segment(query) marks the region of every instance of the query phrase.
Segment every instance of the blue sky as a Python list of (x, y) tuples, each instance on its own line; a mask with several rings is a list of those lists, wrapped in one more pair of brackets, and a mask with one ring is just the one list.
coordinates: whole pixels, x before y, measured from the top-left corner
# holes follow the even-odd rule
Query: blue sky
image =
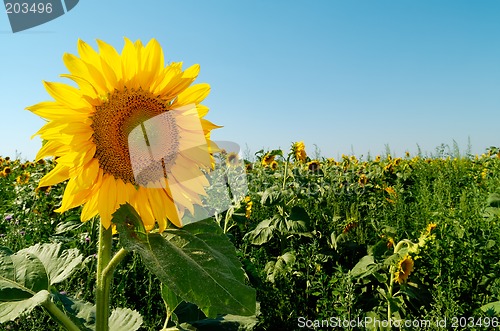
[(386, 144), (400, 157), (406, 151), (416, 153), (418, 144), (424, 152), (433, 152), (441, 143), (452, 144), (454, 139), (464, 152), (470, 138), (473, 153), (483, 153), (488, 146), (499, 146), (500, 98), (500, 2), (495, 0), (474, 1), (452, 0), (433, 1), (381, 0), (376, 1), (304, 0), (246, 1), (216, 0), (142, 1), (138, 2), (81, 0), (79, 4), (64, 16), (24, 32), (12, 34), (6, 13), (0, 13), (0, 116), (0, 155), (15, 156), (16, 150), (24, 159), (33, 159), (41, 144), (39, 138), (29, 139), (45, 122), (23, 108), (50, 98), (43, 88), (42, 81), (66, 81), (58, 76), (67, 72), (61, 59), (65, 52), (75, 54), (78, 37), (95, 46), (95, 39), (101, 39), (121, 50), (124, 37), (146, 41), (155, 37), (164, 48), (167, 61), (184, 61), (185, 67), (200, 63), (201, 72), (197, 81), (212, 84), (211, 94), (204, 103), (211, 108), (207, 118), (224, 127), (213, 132), (213, 140), (230, 140), (248, 147), (252, 153), (262, 148), (287, 150), (292, 142), (303, 140), (310, 155), (317, 144), (324, 157), (337, 157), (342, 154), (373, 155), (384, 153)]

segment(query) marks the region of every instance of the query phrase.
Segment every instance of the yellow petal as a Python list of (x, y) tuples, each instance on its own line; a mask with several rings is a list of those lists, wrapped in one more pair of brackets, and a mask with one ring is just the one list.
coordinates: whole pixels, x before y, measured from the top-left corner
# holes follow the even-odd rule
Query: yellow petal
[[(100, 54), (102, 58), (102, 60), (106, 62), (107, 66), (103, 66), (103, 73), (108, 81), (111, 82), (115, 79), (118, 82), (122, 81), (123, 77), (122, 72), (121, 58), (115, 48), (108, 44), (100, 40), (97, 40), (98, 45)], [(112, 69), (108, 71), (108, 67)]]
[(159, 73), (163, 70), (164, 62), (164, 57), (162, 49), (158, 42), (154, 39), (151, 39), (144, 49), (142, 53), (141, 76), (139, 80), (139, 84), (144, 88), (150, 89), (152, 84), (156, 78)]
[(39, 103), (26, 108), (28, 110), (39, 116), (49, 120), (67, 120), (68, 118), (72, 121), (78, 121), (85, 118), (89, 116), (88, 114), (70, 109), (67, 107), (56, 102), (49, 101)]
[[(95, 90), (97, 94), (102, 94), (106, 92), (106, 87), (103, 76), (97, 68), (93, 64), (89, 63), (82, 59), (77, 57), (74, 55), (66, 53), (63, 57), (66, 66), (73, 76), (79, 77), (90, 83)], [(95, 94), (91, 96), (95, 99)]]
[(59, 164), (40, 180), (39, 187), (50, 186), (57, 184), (66, 180), (69, 178), (69, 168), (63, 165)]
[(182, 217), (176, 205), (172, 199), (170, 189), (168, 186), (164, 189), (163, 188), (163, 193), (167, 199), (166, 209), (167, 213), (167, 216), (170, 222), (171, 222), (178, 227), (182, 227), (181, 217)]
[(91, 64), (95, 66), (99, 64), (100, 62), (100, 57), (98, 53), (89, 45), (82, 40), (80, 38), (78, 41), (78, 52), (82, 60), (89, 64)]
[(89, 162), (85, 165), (86, 166), (81, 167), (81, 172), (76, 176), (76, 180), (78, 185), (83, 187), (90, 188), (97, 182), (97, 177), (99, 174), (99, 163), (97, 159), (93, 159)]
[(57, 101), (66, 106), (72, 109), (87, 109), (90, 105), (82, 99), (82, 95), (79, 90), (71, 86), (65, 84), (54, 82), (44, 82), (44, 85), (49, 94)]
[(183, 92), (179, 94), (172, 107), (177, 107), (192, 104), (198, 104), (206, 98), (210, 91), (210, 85), (205, 83), (200, 84), (196, 84), (187, 88)]
[(98, 209), (97, 205), (98, 201), (98, 194), (94, 193), (90, 198), (85, 204), (82, 210), (81, 215), (80, 217), (82, 222), (88, 221), (90, 219), (98, 214)]
[(35, 161), (38, 161), (46, 157), (53, 156), (57, 156), (65, 154), (65, 153), (69, 152), (69, 148), (68, 146), (56, 141), (48, 141), (48, 142), (44, 144), (40, 150), (38, 152), (36, 156)]
[(70, 79), (76, 83), (77, 83), (82, 93), (82, 95), (85, 95), (90, 98), (94, 99), (98, 98), (98, 93), (94, 86), (86, 79), (83, 78), (78, 76), (72, 75), (63, 74), (59, 76)]
[(138, 88), (135, 77), (137, 73), (138, 67), (137, 51), (133, 43), (127, 38), (125, 38), (125, 44), (121, 54), (122, 64), (122, 70), (124, 78), (125, 85), (126, 85), (130, 88)]
[(201, 118), (205, 116), (209, 112), (209, 108), (203, 105), (199, 104), (197, 106), (196, 104), (197, 111), (198, 109), (198, 114), (199, 118)]
[(91, 191), (84, 187), (78, 185), (76, 179), (71, 179), (66, 186), (62, 201), (61, 207), (55, 210), (57, 212), (63, 212), (73, 208), (81, 205), (87, 201), (90, 195)]
[(152, 207), (153, 216), (154, 216), (160, 228), (160, 233), (164, 230), (166, 226), (165, 220), (167, 216), (166, 206), (168, 202), (166, 196), (162, 193), (164, 189), (149, 189), (146, 191), (148, 194), (148, 198)]
[(138, 212), (147, 231), (151, 231), (154, 227), (155, 221), (147, 195), (146, 189), (140, 186), (136, 193), (136, 197), (134, 207)]
[(116, 186), (114, 182), (115, 180), (113, 176), (107, 174), (103, 176), (103, 182), (101, 187), (99, 190), (98, 206), (99, 214), (101, 218), (101, 223), (107, 230), (111, 224), (112, 214), (115, 210), (116, 200)]

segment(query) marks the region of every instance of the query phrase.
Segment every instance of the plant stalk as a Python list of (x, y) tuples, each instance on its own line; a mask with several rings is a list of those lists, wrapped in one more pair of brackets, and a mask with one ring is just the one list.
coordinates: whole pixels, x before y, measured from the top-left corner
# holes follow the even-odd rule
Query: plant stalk
[(79, 327), (75, 325), (71, 319), (63, 312), (58, 308), (56, 304), (48, 297), (46, 301), (42, 303), (42, 305), (50, 314), (56, 320), (69, 331), (81, 331)]
[(127, 249), (121, 248), (112, 258), (104, 269), (103, 272), (103, 278), (112, 277), (113, 273), (117, 266), (124, 258), (128, 253)]
[(108, 321), (109, 323), (110, 299), (110, 292), (111, 278), (109, 272), (105, 272), (110, 266), (112, 242), (112, 231), (111, 226), (109, 229), (105, 229), (101, 223), (100, 225), (98, 247), (97, 275), (96, 294), (96, 331), (109, 331)]

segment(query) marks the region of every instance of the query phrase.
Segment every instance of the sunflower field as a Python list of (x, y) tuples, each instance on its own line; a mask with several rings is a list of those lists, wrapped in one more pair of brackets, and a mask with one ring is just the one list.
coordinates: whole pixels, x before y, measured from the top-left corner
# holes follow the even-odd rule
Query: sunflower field
[[(214, 320), (206, 320), (202, 312), (188, 304), (177, 306), (178, 329), (202, 330), (397, 329), (420, 329), (438, 330), (455, 327), (480, 330), (495, 329), (500, 315), (500, 227), (500, 149), (491, 147), (481, 157), (444, 151), (431, 156), (405, 154), (402, 158), (387, 154), (364, 160), (344, 155), (338, 159), (308, 156), (303, 143), (294, 143), (290, 151), (259, 151), (253, 160), (245, 160), (249, 191), (245, 199), (228, 210), (213, 217), (236, 248), (250, 285), (257, 290), (258, 311), (255, 317), (224, 316)], [(84, 257), (76, 273), (58, 285), (56, 290), (90, 302), (94, 299), (98, 220), (80, 221), (81, 207), (58, 213), (53, 211), (61, 206), (65, 182), (53, 186), (39, 187), (39, 180), (55, 167), (57, 161), (41, 160), (36, 163), (2, 156), (0, 160), (0, 245), (15, 251), (39, 243), (59, 243), (66, 248), (76, 248)], [(128, 254), (116, 269), (111, 296), (111, 305), (135, 309), (144, 317), (143, 330), (160, 330), (165, 309), (160, 285), (153, 275), (145, 273), (142, 261), (134, 254)], [(56, 330), (60, 328), (39, 307), (29, 314), (0, 325), (0, 330)], [(410, 323), (386, 326), (382, 323), (362, 324), (367, 321), (387, 321), (388, 317)]]

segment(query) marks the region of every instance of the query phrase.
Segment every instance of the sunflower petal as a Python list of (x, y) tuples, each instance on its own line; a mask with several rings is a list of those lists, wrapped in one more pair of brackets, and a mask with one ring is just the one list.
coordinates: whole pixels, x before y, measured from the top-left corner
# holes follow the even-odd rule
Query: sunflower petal
[(98, 206), (99, 214), (101, 218), (101, 223), (107, 230), (111, 224), (112, 214), (115, 210), (116, 202), (116, 186), (114, 177), (111, 175), (104, 175), (102, 185), (99, 191)]
[(40, 180), (39, 187), (50, 186), (57, 184), (66, 180), (69, 178), (69, 169), (68, 167), (61, 164), (59, 164)]
[(198, 104), (204, 100), (208, 95), (210, 91), (210, 85), (205, 83), (197, 84), (186, 88), (183, 92), (179, 94), (172, 107), (177, 107), (192, 104)]

